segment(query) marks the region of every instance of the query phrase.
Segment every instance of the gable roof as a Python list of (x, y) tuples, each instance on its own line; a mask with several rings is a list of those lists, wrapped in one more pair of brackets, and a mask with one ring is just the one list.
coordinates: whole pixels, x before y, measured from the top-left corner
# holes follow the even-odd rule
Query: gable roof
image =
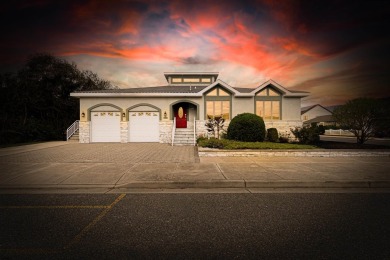
[(284, 94), (284, 97), (305, 97), (309, 95), (309, 92), (300, 91), (294, 90), (290, 90), (284, 87), (271, 79), (269, 80), (268, 80), (252, 91), (250, 93), (253, 95), (265, 88), (270, 86), (278, 90), (283, 94)]
[(319, 116), (315, 118), (308, 120), (307, 120), (302, 123), (307, 124), (315, 123), (326, 122), (333, 122), (335, 121), (332, 115), (322, 115), (324, 116)]
[(201, 97), (204, 93), (217, 86), (219, 86), (230, 92), (236, 97), (252, 97), (259, 91), (269, 86), (271, 86), (283, 93), (284, 97), (304, 97), (309, 95), (309, 93), (300, 91), (288, 90), (272, 80), (269, 80), (253, 90), (253, 88), (239, 88), (233, 87), (218, 78), (216, 81), (209, 85), (195, 85), (191, 84), (181, 85), (166, 85), (162, 86), (138, 88), (116, 89), (100, 90), (78, 91), (72, 92), (69, 96), (78, 97), (149, 97)]
[(315, 107), (318, 106), (322, 108), (331, 113), (333, 112), (319, 104), (315, 104), (315, 105), (304, 107), (301, 108), (301, 115), (309, 111)]

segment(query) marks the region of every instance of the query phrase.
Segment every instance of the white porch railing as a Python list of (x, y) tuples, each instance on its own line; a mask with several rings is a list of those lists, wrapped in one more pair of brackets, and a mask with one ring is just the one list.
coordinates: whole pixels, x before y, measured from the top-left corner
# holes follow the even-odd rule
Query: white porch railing
[(335, 129), (328, 129), (330, 130), (325, 130), (325, 135), (331, 135), (348, 136), (353, 136), (355, 135), (351, 132), (347, 130), (337, 129), (333, 130)]
[(66, 134), (66, 141), (68, 141), (68, 140), (79, 128), (79, 120), (77, 120), (67, 129)]
[(196, 121), (194, 116), (194, 122), (193, 131), (194, 145), (195, 147), (196, 145)]
[(171, 138), (172, 142), (171, 144), (173, 147), (175, 134), (176, 124), (176, 118), (174, 117), (172, 129), (172, 136)]

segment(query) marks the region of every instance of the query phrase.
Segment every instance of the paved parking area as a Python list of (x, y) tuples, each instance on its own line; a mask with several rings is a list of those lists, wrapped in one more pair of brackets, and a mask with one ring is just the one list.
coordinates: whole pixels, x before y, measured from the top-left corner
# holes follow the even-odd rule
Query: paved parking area
[(170, 146), (166, 144), (146, 143), (118, 144), (109, 143), (91, 144), (85, 144), (58, 142), (6, 149), (0, 149), (0, 192), (28, 189), (52, 189), (60, 191), (67, 189), (87, 189), (98, 188), (103, 192), (110, 192), (117, 189), (152, 188), (241, 188), (286, 187), (323, 187), (390, 188), (390, 160), (388, 156), (354, 157), (198, 157), (196, 147), (190, 146)]
[(19, 147), (5, 148), (0, 150), (0, 162), (17, 163), (119, 163), (123, 164), (140, 163), (187, 163), (196, 162), (196, 158), (195, 147), (191, 146), (171, 146), (167, 144), (153, 143), (103, 143), (83, 144), (72, 142), (49, 142), (41, 144), (23, 146)]

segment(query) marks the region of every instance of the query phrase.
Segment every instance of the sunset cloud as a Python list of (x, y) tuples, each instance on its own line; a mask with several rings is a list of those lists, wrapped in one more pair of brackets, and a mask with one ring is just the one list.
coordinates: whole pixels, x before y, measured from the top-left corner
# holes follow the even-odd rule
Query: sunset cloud
[[(36, 52), (48, 52), (75, 62), (83, 69), (90, 69), (121, 87), (142, 87), (165, 84), (162, 72), (171, 70), (182, 71), (221, 71), (220, 77), (228, 83), (238, 87), (255, 87), (270, 77), (285, 86), (310, 91), (311, 95), (305, 102), (323, 102), (327, 104), (334, 104), (361, 95), (374, 95), (388, 88), (389, 77), (385, 67), (388, 61), (387, 47), (389, 40), (385, 33), (389, 24), (387, 9), (378, 2), (355, 1), (349, 4), (338, 1), (278, 1), (268, 0), (218, 1), (151, 1), (37, 1), (18, 1), (0, 5), (0, 26), (5, 37), (0, 43), (0, 71), (8, 71), (23, 63), (27, 56)], [(375, 87), (365, 88), (369, 78)]]

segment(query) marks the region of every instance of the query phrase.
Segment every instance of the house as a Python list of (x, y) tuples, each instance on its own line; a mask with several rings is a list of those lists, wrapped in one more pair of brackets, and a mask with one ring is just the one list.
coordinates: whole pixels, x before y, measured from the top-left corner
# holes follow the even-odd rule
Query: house
[(317, 125), (335, 125), (334, 120), (332, 116), (332, 112), (328, 109), (319, 104), (318, 104), (310, 106), (301, 108), (301, 117), (304, 126), (310, 126), (313, 122)]
[(301, 98), (308, 96), (307, 92), (296, 91), (290, 90), (273, 81), (269, 80), (255, 88), (239, 88), (233, 87), (219, 79), (217, 72), (192, 73), (176, 72), (163, 73), (167, 82), (166, 86), (74, 92), (69, 95), (80, 99), (80, 106), (79, 139), (81, 143), (102, 142), (149, 142), (195, 144), (195, 136), (207, 134), (205, 125), (206, 119), (224, 117), (227, 126), (234, 116), (245, 112), (254, 113), (264, 118), (266, 128), (276, 127), (280, 132), (289, 131), (291, 127), (302, 126), (302, 121), (300, 116)]

